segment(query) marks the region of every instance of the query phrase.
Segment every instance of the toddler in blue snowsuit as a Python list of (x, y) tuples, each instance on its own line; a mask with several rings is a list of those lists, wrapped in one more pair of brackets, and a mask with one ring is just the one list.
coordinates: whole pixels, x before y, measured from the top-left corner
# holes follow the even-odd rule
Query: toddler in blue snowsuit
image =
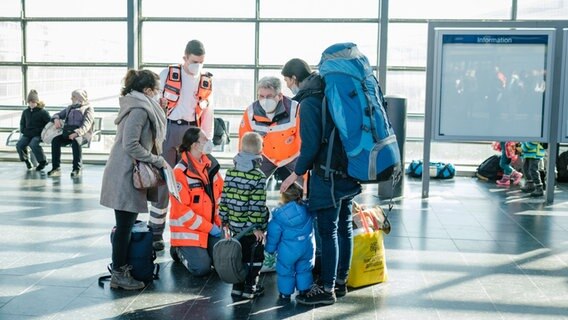
[(278, 277), (277, 281), (281, 299), (288, 300), (296, 287), (301, 292), (309, 290), (313, 282), (312, 270), (314, 263), (314, 240), (313, 221), (312, 217), (308, 212), (306, 206), (301, 203), (302, 193), (302, 189), (294, 184), (287, 191), (282, 194), (281, 198), (283, 205), (277, 208), (272, 211), (272, 218), (268, 225), (267, 238), (265, 247), (265, 251), (270, 254), (278, 252), (276, 264), (276, 270)]

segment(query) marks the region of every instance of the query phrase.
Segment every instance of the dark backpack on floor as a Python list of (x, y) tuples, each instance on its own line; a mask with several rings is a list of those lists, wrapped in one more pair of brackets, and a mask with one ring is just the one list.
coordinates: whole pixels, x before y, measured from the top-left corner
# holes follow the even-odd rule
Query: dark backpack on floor
[(478, 167), (476, 172), (476, 176), (480, 179), (487, 181), (496, 181), (502, 178), (503, 174), (503, 171), (499, 164), (501, 157), (500, 155), (493, 155), (482, 162)]
[(557, 174), (557, 181), (560, 182), (568, 182), (568, 151), (564, 151), (558, 156), (556, 164)]
[(214, 118), (214, 131), (213, 140), (212, 140), (214, 145), (220, 145), (227, 144), (230, 142), (229, 133), (227, 129), (225, 121), (221, 118)]
[[(139, 281), (143, 281), (146, 285), (159, 278), (159, 264), (155, 264), (156, 254), (152, 246), (153, 240), (153, 234), (152, 230), (145, 222), (137, 221), (134, 226), (132, 231), (131, 240), (128, 252), (127, 264), (132, 265), (132, 269), (130, 272), (133, 278)], [(112, 277), (108, 275), (99, 278), (99, 284), (104, 280), (108, 280)], [(112, 243), (116, 227), (114, 227), (111, 232), (110, 239)], [(108, 267), (110, 273), (112, 269), (112, 262)]]
[[(220, 279), (226, 283), (235, 284), (244, 282), (248, 271), (247, 266), (243, 263), (242, 248), (241, 244), (239, 241), (240, 238), (253, 229), (257, 225), (252, 225), (235, 236), (226, 238), (219, 241), (214, 245), (213, 252), (213, 263), (216, 271)], [(250, 259), (254, 259), (254, 254), (252, 254)], [(256, 246), (252, 248), (255, 250)]]

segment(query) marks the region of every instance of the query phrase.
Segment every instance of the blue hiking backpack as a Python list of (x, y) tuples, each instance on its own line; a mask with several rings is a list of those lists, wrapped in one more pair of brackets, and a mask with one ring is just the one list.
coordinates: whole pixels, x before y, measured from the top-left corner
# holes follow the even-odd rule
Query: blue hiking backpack
[[(330, 113), (348, 158), (347, 174), (362, 183), (370, 183), (388, 180), (391, 176), (400, 174), (400, 153), (394, 132), (386, 114), (384, 97), (378, 82), (366, 57), (358, 49), (355, 43), (338, 43), (329, 47), (323, 52), (319, 65), (319, 72), (325, 83), (325, 94), (322, 120), (325, 128), (326, 111)], [(335, 127), (329, 139), (329, 145), (325, 176), (329, 176), (330, 172), (331, 150), (335, 133)]]

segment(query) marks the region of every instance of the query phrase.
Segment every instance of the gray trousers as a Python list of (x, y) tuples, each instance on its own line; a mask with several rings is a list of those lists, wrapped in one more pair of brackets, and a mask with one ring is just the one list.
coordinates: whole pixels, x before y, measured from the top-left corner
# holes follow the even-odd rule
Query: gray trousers
[[(163, 143), (162, 156), (172, 168), (175, 166), (180, 159), (178, 152), (178, 148), (181, 144), (184, 133), (186, 132), (190, 125), (179, 125), (168, 122), (167, 125), (166, 138)], [(163, 185), (158, 188), (158, 202), (151, 202), (149, 221), (149, 225), (152, 229), (155, 237), (161, 237), (164, 231), (166, 221), (168, 204), (169, 204), (169, 193), (166, 185)]]
[(193, 276), (205, 276), (211, 272), (211, 268), (213, 264), (212, 258), (213, 254), (213, 246), (222, 238), (214, 237), (210, 235), (208, 237), (208, 245), (207, 249), (199, 247), (191, 247), (187, 246), (181, 247), (174, 247), (177, 251), (178, 256), (183, 264)]
[(16, 145), (16, 148), (19, 155), (19, 159), (22, 161), (31, 160), (29, 157), (28, 146), (30, 147), (33, 154), (37, 162), (42, 162), (46, 161), (46, 157), (43, 149), (41, 145), (40, 146), (41, 141), (41, 137), (37, 136), (38, 137), (28, 137), (22, 135)]

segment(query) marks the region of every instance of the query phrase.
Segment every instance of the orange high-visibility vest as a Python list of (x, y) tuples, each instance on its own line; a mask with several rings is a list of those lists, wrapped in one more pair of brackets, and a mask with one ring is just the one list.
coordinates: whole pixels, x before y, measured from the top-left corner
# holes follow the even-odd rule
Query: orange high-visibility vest
[[(176, 65), (170, 65), (169, 68), (162, 95), (167, 101), (167, 114), (168, 116), (177, 105), (181, 94), (182, 82), (182, 78), (181, 74), (182, 70), (180, 64)], [(195, 108), (195, 120), (198, 127), (201, 125), (201, 117), (203, 110), (207, 107), (209, 103), (208, 99), (212, 92), (212, 74), (208, 72), (200, 75), (200, 77), (197, 91), (195, 95), (197, 102)]]
[(245, 133), (253, 131), (259, 133), (263, 138), (263, 147), (262, 154), (275, 165), (279, 167), (283, 166), (293, 161), (299, 155), (301, 142), (300, 135), (300, 127), (299, 104), (284, 96), (282, 100), (277, 107), (277, 111), (272, 120), (266, 117), (265, 113), (257, 100), (245, 110), (239, 130), (239, 141)]
[(170, 220), (171, 246), (189, 246), (207, 248), (208, 235), (214, 224), (220, 227), (221, 223), (219, 215), (219, 203), (223, 187), (223, 180), (219, 172), (220, 167), (218, 163), (214, 158), (203, 155), (202, 159), (206, 164), (204, 172), (210, 181), (203, 181), (200, 174), (198, 173), (188, 157), (187, 153), (182, 153), (182, 160), (174, 167), (174, 174), (181, 201), (179, 201), (170, 195)]

